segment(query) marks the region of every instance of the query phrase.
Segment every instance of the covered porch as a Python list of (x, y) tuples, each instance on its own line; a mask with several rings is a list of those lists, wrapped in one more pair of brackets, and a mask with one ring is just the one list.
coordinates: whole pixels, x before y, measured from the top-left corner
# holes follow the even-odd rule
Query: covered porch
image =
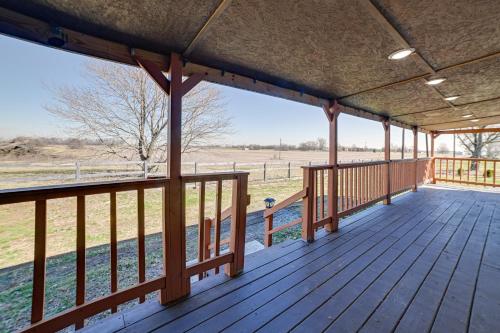
[[(309, 2), (249, 1), (164, 2), (156, 7), (130, 1), (124, 8), (90, 0), (79, 4), (54, 0), (46, 1), (6, 1), (0, 4), (0, 33), (36, 43), (143, 68), (168, 97), (168, 162), (165, 176), (125, 181), (64, 185), (0, 191), (0, 205), (31, 202), (34, 207), (34, 254), (31, 323), (24, 331), (51, 332), (71, 327), (98, 332), (123, 330), (133, 332), (166, 331), (313, 331), (499, 331), (500, 293), (497, 281), (500, 276), (499, 195), (491, 191), (442, 188), (427, 183), (446, 182), (497, 187), (497, 160), (445, 158), (435, 156), (434, 138), (459, 128), (466, 132), (500, 130), (486, 126), (499, 124), (499, 67), (498, 1), (482, 1), (479, 9), (467, 1), (453, 1), (454, 16), (443, 2), (426, 3), (373, 0)], [(181, 155), (183, 97), (202, 80), (313, 105), (325, 114), (329, 129), (328, 164), (303, 166), (303, 189), (264, 212), (266, 249), (245, 257), (245, 239), (248, 196), (248, 172), (182, 174)], [(75, 306), (47, 318), (45, 294), (48, 200), (73, 197), (76, 201)], [(86, 242), (86, 197), (105, 194), (109, 199), (110, 251), (110, 286), (100, 298), (87, 299)], [(384, 136), (384, 160), (358, 163), (339, 163), (337, 151), (340, 113), (377, 121)], [(137, 279), (131, 287), (119, 289), (117, 274), (117, 194), (121, 192), (133, 192), (137, 197)], [(162, 273), (152, 278), (145, 274), (145, 190), (160, 189), (162, 194)], [(198, 261), (186, 264), (186, 185), (198, 188)], [(401, 159), (391, 159), (391, 125), (413, 132), (412, 159), (404, 159), (404, 142)], [(303, 202), (301, 218), (275, 226), (273, 214), (297, 201)], [(273, 233), (300, 224), (302, 240), (273, 245)], [(215, 187), (215, 216), (206, 216), (206, 187)], [(114, 313), (108, 318), (86, 327), (88, 318), (106, 311)], [(117, 312), (119, 305), (136, 299), (141, 304), (125, 312)], [(418, 133), (426, 137), (425, 158), (419, 158)], [(230, 191), (230, 207), (222, 207), (223, 191)], [(226, 239), (220, 232), (223, 221), (231, 225)], [(146, 296), (158, 291), (159, 299), (146, 302)]]
[(195, 283), (188, 298), (177, 304), (165, 307), (155, 302), (146, 303), (88, 328), (88, 332), (175, 332), (188, 331), (211, 332), (219, 331), (242, 332), (260, 331), (269, 332), (295, 331), (370, 332), (428, 332), (487, 332), (496, 331), (500, 325), (500, 286), (497, 282), (500, 278), (500, 195), (492, 191), (484, 191), (429, 185), (394, 198), (391, 205), (377, 205), (342, 220), (338, 233), (318, 232), (316, 242), (288, 241), (247, 256), (244, 271), (237, 277), (215, 276)]

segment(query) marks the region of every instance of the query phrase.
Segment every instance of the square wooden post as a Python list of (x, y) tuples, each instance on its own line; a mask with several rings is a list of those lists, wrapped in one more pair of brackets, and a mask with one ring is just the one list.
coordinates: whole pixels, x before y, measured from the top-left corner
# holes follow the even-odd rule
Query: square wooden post
[(246, 215), (248, 200), (247, 196), (248, 178), (248, 174), (239, 174), (236, 180), (233, 180), (231, 216), (231, 230), (229, 250), (234, 254), (234, 260), (232, 263), (226, 264), (225, 269), (226, 274), (232, 277), (238, 275), (243, 271), (244, 265), (245, 240), (246, 230)]
[(340, 113), (339, 106), (335, 101), (327, 106), (324, 106), (324, 111), (329, 122), (329, 164), (332, 168), (328, 170), (328, 213), (332, 218), (332, 223), (325, 225), (325, 229), (330, 232), (334, 232), (338, 230), (339, 219), (338, 214), (338, 117)]
[(382, 122), (385, 134), (384, 156), (384, 160), (388, 162), (387, 165), (387, 173), (386, 190), (385, 188), (386, 196), (386, 200), (385, 198), (383, 203), (387, 205), (391, 203), (391, 176), (390, 153), (390, 120), (388, 119)]
[(436, 137), (434, 132), (432, 132), (430, 133), (431, 139), (430, 151), (431, 161), (431, 182), (432, 184), (436, 184), (435, 175), (435, 158), (434, 160), (435, 154), (435, 139)]
[(314, 188), (315, 177), (313, 169), (309, 167), (303, 167), (303, 188), (307, 190), (306, 195), (303, 199), (302, 227), (302, 239), (305, 241), (310, 242), (314, 241), (313, 214), (314, 206), (315, 203)]
[(181, 146), (182, 100), (183, 93), (182, 88), (182, 62), (180, 56), (176, 54), (172, 54), (170, 58), (169, 80), (170, 79), (168, 126), (168, 137), (167, 176), (169, 179), (169, 186), (165, 189), (162, 226), (163, 230), (164, 262), (164, 273), (166, 276), (166, 288), (160, 291), (160, 303), (166, 304), (184, 297), (190, 293), (190, 280), (185, 273), (186, 269), (185, 219), (184, 214), (184, 186), (181, 179)]
[(417, 191), (418, 177), (418, 128), (414, 126), (413, 131), (413, 136), (414, 141), (413, 148), (413, 159), (415, 160), (414, 173), (414, 178), (415, 182), (412, 191), (415, 192)]

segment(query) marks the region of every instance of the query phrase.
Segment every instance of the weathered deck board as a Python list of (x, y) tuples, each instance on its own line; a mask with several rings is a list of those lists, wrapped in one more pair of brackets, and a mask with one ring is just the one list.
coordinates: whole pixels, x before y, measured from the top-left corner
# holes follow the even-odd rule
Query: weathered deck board
[(409, 193), (396, 198), (390, 206), (379, 205), (343, 220), (339, 232), (330, 234), (322, 233), (314, 243), (306, 244), (301, 241), (290, 241), (248, 256), (244, 273), (232, 280), (220, 275), (207, 278), (193, 285), (192, 294), (184, 301), (166, 308), (154, 302), (143, 304), (85, 330), (100, 332), (179, 332), (183, 331), (212, 332), (224, 331), (237, 332), (333, 331), (350, 332), (358, 330), (377, 332), (467, 331), (476, 332), (498, 331), (500, 327), (500, 234), (500, 193), (462, 191), (430, 187), (424, 187), (416, 193)]

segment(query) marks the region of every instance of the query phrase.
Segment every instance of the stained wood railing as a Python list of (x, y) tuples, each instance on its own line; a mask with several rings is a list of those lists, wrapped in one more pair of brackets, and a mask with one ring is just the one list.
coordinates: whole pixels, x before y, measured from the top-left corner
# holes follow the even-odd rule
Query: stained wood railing
[[(336, 228), (339, 218), (346, 216), (406, 190), (415, 189), (417, 185), (429, 181), (432, 174), (432, 159), (416, 159), (388, 161), (381, 161), (341, 164), (335, 166), (331, 165), (311, 166), (303, 167), (304, 173), (303, 189), (285, 200), (264, 211), (265, 224), (264, 231), (264, 241), (266, 246), (272, 246), (272, 234), (299, 224), (302, 224), (302, 238), (307, 241), (312, 241), (314, 237), (314, 231), (322, 227)], [(301, 199), (303, 204), (301, 217), (277, 227), (273, 227), (274, 214), (280, 210), (288, 207)], [(327, 188), (328, 196), (324, 196)]]
[[(76, 329), (82, 328), (86, 318), (110, 309), (115, 313), (118, 305), (136, 299), (144, 303), (147, 294), (166, 288), (166, 274), (146, 281), (145, 224), (145, 189), (163, 189), (164, 209), (169, 209), (165, 204), (165, 196), (169, 189), (170, 179), (160, 177), (152, 179), (119, 181), (6, 190), (0, 191), (0, 205), (33, 202), (35, 207), (35, 228), (33, 282), (31, 320), (32, 325), (24, 331), (31, 332), (52, 332), (65, 328), (74, 324)], [(188, 183), (200, 183), (200, 221), (204, 222), (205, 183), (214, 181), (217, 185), (215, 228), (215, 237), (214, 256), (201, 256), (199, 262), (185, 268), (184, 272), (167, 272), (167, 274), (178, 274), (186, 278), (195, 275), (200, 275), (209, 270), (225, 265), (225, 272), (232, 277), (242, 271), (244, 263), (244, 251), (246, 219), (248, 172), (188, 175), (182, 177), (183, 188), (182, 199), (185, 204), (185, 188)], [(44, 318), (46, 265), (47, 223), (47, 203), (50, 199), (76, 198), (76, 293), (75, 306), (50, 318)], [(107, 295), (91, 301), (86, 301), (86, 267), (85, 263), (86, 247), (86, 196), (108, 193), (110, 214), (110, 289)], [(136, 285), (118, 291), (117, 238), (117, 192), (135, 191), (137, 196), (137, 251), (138, 273)], [(230, 236), (227, 242), (229, 249), (228, 253), (220, 254), (220, 221), (231, 216), (231, 225)], [(221, 211), (222, 180), (232, 180), (232, 194), (231, 207), (226, 211)], [(202, 248), (205, 243), (201, 232), (198, 247)], [(182, 224), (185, 225), (185, 213)]]
[(434, 184), (436, 181), (474, 185), (479, 185), (496, 187), (500, 186), (497, 180), (497, 167), (500, 160), (492, 159), (468, 158), (435, 157), (433, 163), (434, 167), (433, 180)]

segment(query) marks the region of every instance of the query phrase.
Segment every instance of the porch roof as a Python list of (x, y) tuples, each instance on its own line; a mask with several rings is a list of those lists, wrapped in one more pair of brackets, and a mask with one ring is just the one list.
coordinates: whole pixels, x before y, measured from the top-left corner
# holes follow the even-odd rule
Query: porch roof
[[(486, 0), (472, 4), (466, 0), (428, 1), (367, 0), (311, 1), (271, 1), (187, 0), (183, 1), (163, 0), (113, 2), (93, 0), (75, 2), (60, 0), (36, 0), (26, 1), (4, 0), (0, 5), (0, 32), (47, 45), (55, 25), (62, 27), (67, 42), (61, 48), (133, 65), (129, 47), (143, 49), (150, 58), (165, 66), (169, 60), (162, 56), (176, 51), (187, 59), (186, 72), (206, 72), (206, 80), (320, 106), (334, 99), (345, 107), (345, 112), (373, 119), (389, 117), (404, 127), (415, 126), (431, 131), (500, 123), (499, 95), (500, 89), (500, 25), (500, 1)], [(396, 61), (389, 60), (388, 55), (397, 50), (408, 47), (416, 48), (416, 52), (407, 59)], [(437, 86), (426, 85), (426, 80), (444, 76), (446, 81)], [(455, 101), (445, 101), (444, 96), (460, 95)], [(462, 118), (471, 113), (473, 118)], [(474, 124), (469, 119), (478, 119)]]

